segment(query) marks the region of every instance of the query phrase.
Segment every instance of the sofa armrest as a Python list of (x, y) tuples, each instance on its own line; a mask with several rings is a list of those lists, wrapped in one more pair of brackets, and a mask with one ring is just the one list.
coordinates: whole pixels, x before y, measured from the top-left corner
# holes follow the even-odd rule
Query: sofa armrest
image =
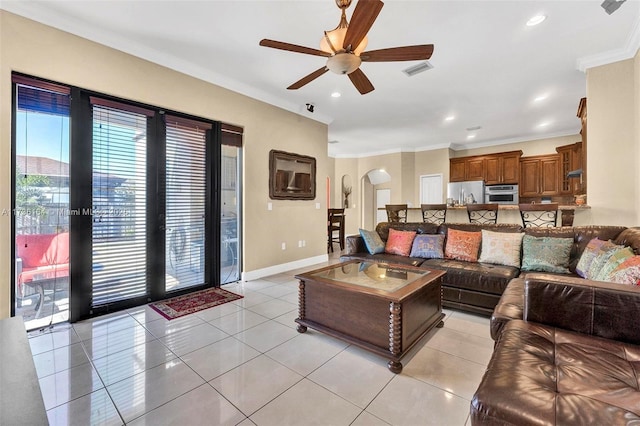
[(359, 253), (364, 253), (368, 251), (365, 245), (364, 241), (360, 235), (350, 235), (346, 237), (345, 254), (347, 255)]
[(525, 280), (521, 278), (514, 278), (509, 283), (502, 294), (498, 303), (494, 309), (490, 321), (490, 333), (493, 340), (497, 341), (505, 325), (510, 321), (516, 319), (523, 320), (524, 288)]
[(640, 287), (587, 280), (570, 277), (551, 277), (547, 275), (529, 274), (525, 280), (523, 317), (525, 321), (536, 322), (581, 333), (634, 344), (640, 344)]

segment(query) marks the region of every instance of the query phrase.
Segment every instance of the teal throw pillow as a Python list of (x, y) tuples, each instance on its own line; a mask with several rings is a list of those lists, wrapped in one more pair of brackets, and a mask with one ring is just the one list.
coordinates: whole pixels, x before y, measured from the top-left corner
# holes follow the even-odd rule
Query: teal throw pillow
[(527, 271), (536, 271), (560, 273), (570, 273), (568, 269), (571, 249), (573, 244), (573, 238), (536, 237), (525, 235), (523, 239), (523, 256), (521, 269)]
[(419, 234), (414, 238), (410, 256), (413, 257), (417, 257), (430, 259), (433, 258), (444, 258), (444, 235), (440, 234)]
[(384, 253), (385, 249), (385, 244), (379, 235), (376, 231), (370, 231), (362, 229), (359, 229), (359, 233), (363, 239), (369, 253), (371, 254)]

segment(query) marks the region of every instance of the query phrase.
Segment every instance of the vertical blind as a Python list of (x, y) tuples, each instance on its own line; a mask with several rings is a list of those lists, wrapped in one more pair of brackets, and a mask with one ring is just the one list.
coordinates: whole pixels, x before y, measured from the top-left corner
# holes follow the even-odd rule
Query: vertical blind
[(210, 124), (172, 116), (166, 116), (166, 273), (166, 291), (204, 284), (205, 242), (206, 175), (206, 131), (212, 128)]
[(92, 232), (93, 276), (92, 306), (97, 307), (123, 300), (147, 295), (147, 116), (143, 113), (124, 110), (108, 106), (93, 104), (93, 187)]

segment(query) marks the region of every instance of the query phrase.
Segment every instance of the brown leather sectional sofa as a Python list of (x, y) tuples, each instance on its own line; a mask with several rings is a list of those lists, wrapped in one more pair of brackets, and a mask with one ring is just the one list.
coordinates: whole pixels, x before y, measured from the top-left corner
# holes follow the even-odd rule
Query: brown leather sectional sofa
[(508, 286), (491, 321), (491, 332), (496, 342), (493, 354), (483, 378), (471, 402), (471, 425), (640, 425), (640, 287), (563, 277), (551, 277), (545, 274), (528, 274), (526, 278), (513, 280)]
[[(390, 254), (369, 254), (360, 235), (347, 236), (345, 252), (341, 259), (355, 259), (383, 261), (446, 270), (447, 274), (442, 278), (443, 306), (487, 315), (491, 315), (510, 281), (515, 278), (524, 276), (519, 268), (485, 263), (473, 263), (464, 261), (447, 259), (429, 259), (406, 257)], [(616, 243), (632, 246), (636, 252), (640, 254), (640, 229), (618, 226), (592, 226), (541, 228), (524, 228), (520, 225), (510, 224), (484, 225), (447, 223), (440, 225), (424, 223), (394, 223), (382, 222), (375, 227), (383, 242), (387, 240), (390, 227), (399, 230), (411, 230), (421, 233), (433, 234), (438, 233), (446, 235), (448, 228), (466, 231), (479, 231), (483, 229), (498, 232), (523, 232), (528, 235), (570, 238), (574, 239), (569, 268), (573, 275), (559, 275), (563, 277), (575, 277), (575, 267), (588, 242), (595, 237), (605, 240), (612, 240)], [(547, 274), (553, 276), (558, 274)]]

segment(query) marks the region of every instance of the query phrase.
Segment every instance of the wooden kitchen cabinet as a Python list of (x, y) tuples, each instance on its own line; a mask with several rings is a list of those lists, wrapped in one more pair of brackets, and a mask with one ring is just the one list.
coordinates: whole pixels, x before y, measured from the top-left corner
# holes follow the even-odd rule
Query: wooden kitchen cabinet
[(522, 154), (522, 151), (517, 151), (513, 152), (509, 152), (485, 157), (485, 185), (502, 184), (518, 184), (520, 176), (520, 158)]
[(572, 196), (581, 193), (581, 178), (568, 178), (567, 174), (571, 171), (582, 169), (582, 142), (578, 142), (573, 144), (562, 146), (556, 148), (559, 158), (559, 194), (564, 195), (570, 195)]
[(520, 179), (519, 192), (520, 197), (534, 197), (558, 195), (559, 191), (559, 157), (556, 153), (555, 155), (547, 155), (527, 157), (522, 158), (520, 162)]
[(454, 158), (450, 159), (450, 182), (455, 182), (475, 180), (484, 180), (486, 185), (497, 184), (517, 184), (520, 177), (520, 158), (523, 151), (512, 151), (495, 154)]
[(465, 164), (465, 180), (468, 181), (480, 180), (484, 180), (485, 166), (485, 159), (482, 157), (475, 158), (475, 157), (467, 160)]
[(459, 158), (450, 158), (450, 171), (449, 182), (460, 182), (465, 180), (465, 169), (466, 157), (461, 157)]

